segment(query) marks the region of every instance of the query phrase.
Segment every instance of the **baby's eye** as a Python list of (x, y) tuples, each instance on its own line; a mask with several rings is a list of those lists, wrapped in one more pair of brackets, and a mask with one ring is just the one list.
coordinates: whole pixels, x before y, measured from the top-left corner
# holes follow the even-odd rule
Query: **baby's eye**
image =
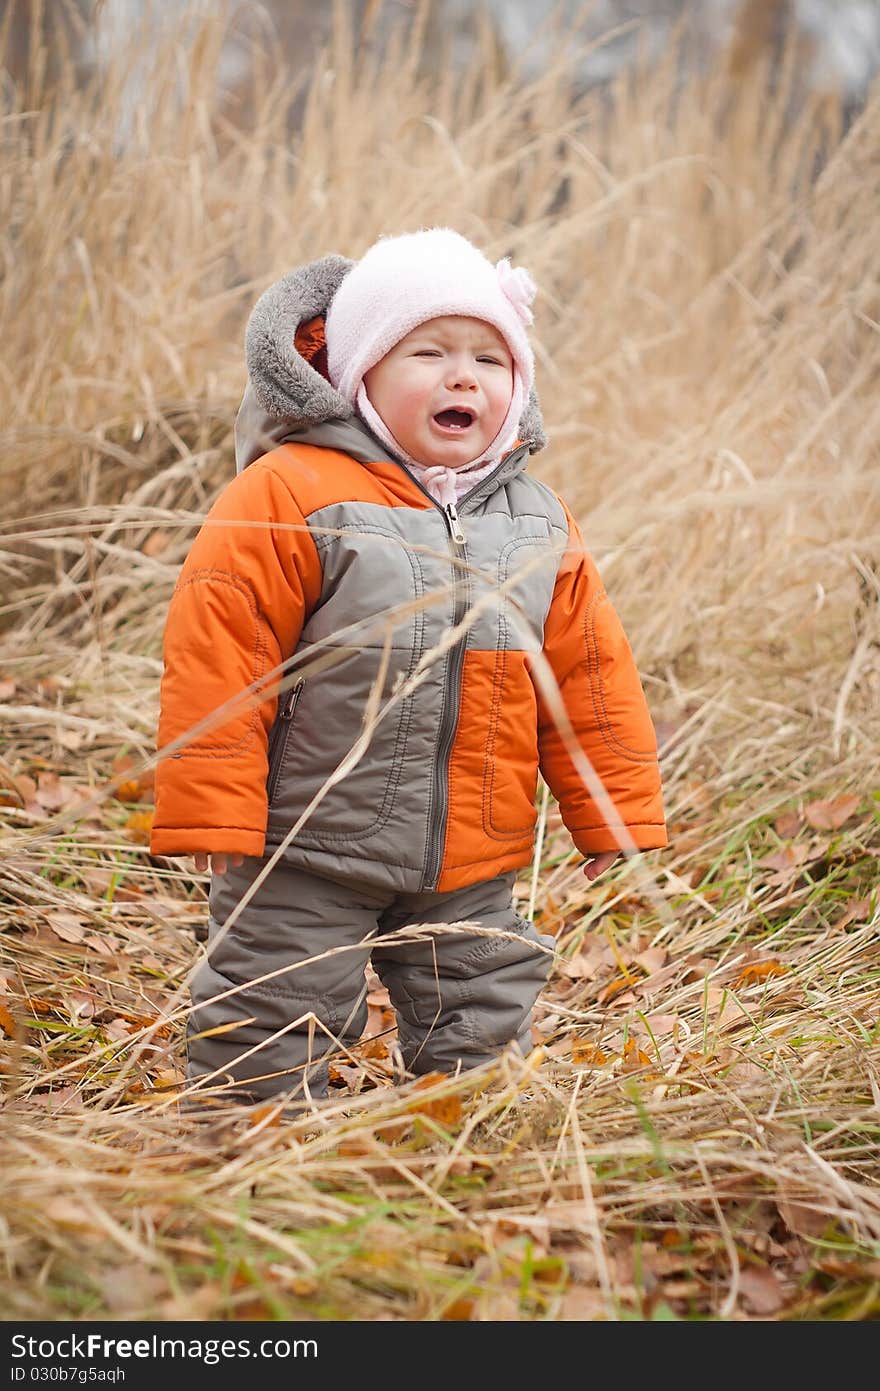
[(488, 355), (483, 355), (476, 360), (481, 363), (486, 363), (502, 367), (508, 365), (496, 357)]
[(439, 357), (440, 355), (439, 351), (432, 349), (422, 349), (416, 351), (415, 356), (420, 357)]

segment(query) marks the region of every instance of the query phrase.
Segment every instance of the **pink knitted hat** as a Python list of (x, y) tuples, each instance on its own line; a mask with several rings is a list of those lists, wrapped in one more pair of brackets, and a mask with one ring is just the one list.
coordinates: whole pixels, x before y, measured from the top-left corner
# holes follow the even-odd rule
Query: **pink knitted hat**
[(364, 375), (416, 326), (437, 316), (456, 315), (476, 318), (492, 324), (503, 336), (514, 358), (514, 389), (508, 415), (490, 449), (497, 456), (513, 444), (521, 414), (534, 380), (534, 360), (526, 329), (534, 321), (530, 307), (537, 289), (529, 273), (504, 259), (493, 265), (468, 239), (449, 228), (437, 227), (376, 241), (345, 276), (329, 306), (325, 323), (328, 371), (332, 385), (353, 405), (357, 405), (373, 429), (378, 418), (369, 403), (362, 385)]

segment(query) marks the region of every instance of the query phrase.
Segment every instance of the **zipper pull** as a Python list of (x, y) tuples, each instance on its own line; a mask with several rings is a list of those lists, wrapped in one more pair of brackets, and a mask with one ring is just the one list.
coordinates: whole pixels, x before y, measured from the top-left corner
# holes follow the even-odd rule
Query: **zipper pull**
[(279, 712), (279, 718), (286, 721), (292, 718), (297, 703), (304, 683), (304, 679), (300, 679), (287, 693), (285, 697), (284, 702)]
[(454, 503), (449, 503), (444, 506), (444, 511), (453, 541), (458, 545), (465, 544), (466, 539), (463, 531), (461, 525), (456, 507)]

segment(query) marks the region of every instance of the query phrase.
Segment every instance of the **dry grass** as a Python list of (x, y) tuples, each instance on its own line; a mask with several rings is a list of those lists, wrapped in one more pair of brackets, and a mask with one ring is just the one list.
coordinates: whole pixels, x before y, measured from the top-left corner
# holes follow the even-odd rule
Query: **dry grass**
[[(131, 48), (95, 90), (21, 91), (4, 119), (3, 199), (0, 716), (3, 720), (0, 1023), (5, 1039), (0, 1216), (7, 1318), (262, 1319), (871, 1319), (880, 1310), (878, 832), (880, 290), (876, 249), (880, 97), (843, 133), (832, 102), (790, 101), (794, 64), (727, 63), (677, 86), (678, 56), (614, 86), (611, 102), (575, 92), (571, 39), (534, 83), (479, 64), (461, 80), (420, 52), (418, 25), (386, 59), (363, 33), (356, 64), (341, 10), (335, 45), (299, 92), (263, 52), (238, 106), (216, 94), (221, 25), (190, 18), (187, 44), (170, 31), (142, 74), (144, 93), (122, 139)], [(232, 471), (231, 422), (243, 387), (242, 330), (254, 298), (279, 272), (330, 249), (355, 256), (378, 235), (440, 220), (529, 265), (542, 288), (536, 329), (540, 390), (552, 445), (531, 467), (572, 502), (632, 638), (661, 735), (671, 846), (588, 887), (550, 806), (534, 877), (524, 871), (520, 897), (560, 945), (529, 1059), (421, 1087), (393, 1084), (384, 1001), (374, 993), (370, 1030), (387, 1032), (337, 1067), (332, 1102), (305, 1120), (219, 1109), (201, 1120), (179, 1114), (181, 1027), (165, 1016), (194, 958), (205, 885), (184, 862), (151, 861), (143, 843), (150, 791), (136, 774), (152, 758), (164, 607), (195, 526)]]

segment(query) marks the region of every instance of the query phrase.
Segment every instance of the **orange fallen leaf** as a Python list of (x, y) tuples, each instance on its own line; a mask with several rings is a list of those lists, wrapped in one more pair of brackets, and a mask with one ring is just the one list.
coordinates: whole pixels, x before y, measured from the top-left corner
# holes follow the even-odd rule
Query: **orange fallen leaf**
[(4, 1005), (0, 1004), (0, 1027), (9, 1039), (14, 1039), (16, 1036), (16, 1030), (14, 1021), (9, 1011)]
[(624, 1061), (638, 1066), (651, 1064), (654, 1060), (642, 1049), (638, 1045), (634, 1039), (629, 1039), (625, 1045), (622, 1054)]
[(269, 1128), (279, 1125), (283, 1114), (283, 1105), (270, 1103), (254, 1107), (249, 1114), (249, 1130), (261, 1125), (265, 1128)]
[(476, 1304), (475, 1299), (465, 1298), (460, 1298), (455, 1300), (445, 1308), (441, 1316), (443, 1321), (470, 1321), (474, 1319)]
[[(113, 780), (118, 780), (112, 792), (113, 797), (120, 802), (136, 802), (146, 800), (146, 794), (152, 791), (154, 784), (154, 773), (153, 769), (143, 770), (139, 773), (134, 772), (137, 762), (133, 756), (126, 754), (115, 757), (112, 764)], [(131, 776), (124, 776), (130, 772)]]
[(153, 822), (154, 813), (150, 811), (132, 813), (125, 822), (125, 833), (127, 838), (145, 844), (149, 843)]
[(123, 802), (137, 802), (141, 794), (141, 786), (138, 779), (121, 782), (114, 788), (113, 795), (116, 800)]
[(610, 982), (599, 991), (597, 998), (598, 1003), (603, 1004), (611, 1000), (614, 996), (631, 987), (637, 983), (637, 978), (628, 974), (615, 979)]
[(185, 1084), (186, 1079), (183, 1074), (174, 1069), (161, 1069), (152, 1074), (151, 1080), (153, 1084), (157, 1089), (164, 1090), (181, 1087)]
[(342, 1138), (338, 1145), (338, 1153), (344, 1157), (361, 1158), (374, 1153), (373, 1146), (363, 1137), (355, 1135)]
[(790, 968), (775, 959), (754, 963), (746, 967), (736, 979), (733, 986), (756, 984), (773, 976), (786, 974)]
[[(446, 1127), (453, 1126), (461, 1121), (463, 1110), (460, 1097), (455, 1093), (440, 1097), (429, 1097), (411, 1102), (406, 1109), (411, 1113), (424, 1116), (434, 1120)], [(431, 1073), (425, 1075), (416, 1085), (415, 1090), (420, 1091), (448, 1080), (445, 1073)]]
[(839, 829), (856, 812), (861, 800), (860, 796), (853, 794), (847, 794), (831, 800), (818, 800), (807, 805), (804, 809), (805, 818), (813, 829), (826, 830)]
[(400, 1119), (390, 1120), (377, 1125), (374, 1132), (377, 1138), (387, 1144), (394, 1144), (402, 1139), (412, 1127), (413, 1122), (405, 1117)]
[(600, 1066), (607, 1062), (607, 1056), (595, 1043), (584, 1040), (573, 1040), (571, 1054), (573, 1063), (590, 1066)]

